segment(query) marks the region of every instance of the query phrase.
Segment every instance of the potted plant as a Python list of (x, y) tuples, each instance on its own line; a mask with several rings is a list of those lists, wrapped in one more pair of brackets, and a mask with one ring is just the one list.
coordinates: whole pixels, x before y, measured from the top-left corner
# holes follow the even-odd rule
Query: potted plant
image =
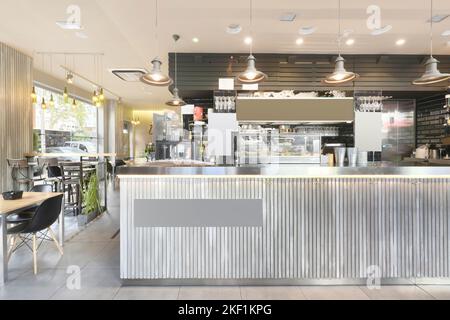
[(101, 207), (99, 199), (99, 191), (97, 175), (96, 174), (92, 174), (89, 179), (88, 185), (86, 189), (83, 193), (83, 207), (82, 214), (77, 217), (79, 226), (83, 226), (87, 224), (97, 217), (101, 211)]

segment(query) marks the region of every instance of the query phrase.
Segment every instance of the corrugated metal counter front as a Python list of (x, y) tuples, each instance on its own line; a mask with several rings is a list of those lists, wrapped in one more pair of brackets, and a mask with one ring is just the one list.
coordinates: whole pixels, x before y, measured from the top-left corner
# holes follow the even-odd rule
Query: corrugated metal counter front
[[(120, 175), (121, 235), (121, 278), (128, 283), (162, 284), (245, 283), (251, 284), (346, 283), (364, 283), (366, 278), (377, 277), (395, 282), (441, 283), (450, 277), (449, 245), (450, 179), (448, 175), (375, 176), (315, 177), (215, 176), (126, 175)], [(211, 203), (201, 200), (257, 200), (261, 202), (261, 224), (252, 226), (247, 212), (230, 212), (228, 220), (209, 225), (210, 221), (183, 221), (183, 212), (189, 213), (192, 200), (197, 200), (199, 211), (211, 210)], [(186, 210), (173, 211), (173, 207), (156, 212), (152, 200), (186, 200)], [(226, 202), (217, 202), (218, 209), (213, 214), (227, 210)], [(157, 216), (159, 221), (146, 221), (146, 213)], [(137, 214), (141, 222), (136, 226)], [(239, 225), (240, 215), (244, 224)], [(172, 218), (168, 223), (164, 217)], [(137, 202), (141, 208), (134, 208)]]

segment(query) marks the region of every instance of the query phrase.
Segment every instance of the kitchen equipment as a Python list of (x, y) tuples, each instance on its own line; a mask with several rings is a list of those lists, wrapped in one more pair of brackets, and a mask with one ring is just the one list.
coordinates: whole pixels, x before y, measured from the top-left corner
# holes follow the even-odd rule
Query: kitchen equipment
[(428, 159), (429, 155), (429, 147), (426, 145), (422, 145), (416, 149), (415, 156), (418, 159)]
[(349, 164), (349, 166), (356, 166), (357, 162), (358, 151), (357, 148), (351, 147), (352, 148), (347, 148), (347, 152)]
[(334, 153), (336, 160), (336, 165), (341, 167), (344, 166), (345, 158), (346, 154), (346, 150), (348, 150), (344, 147), (337, 147), (334, 149)]
[(4, 200), (16, 200), (21, 199), (23, 195), (23, 191), (6, 191), (8, 192), (3, 192), (2, 195)]

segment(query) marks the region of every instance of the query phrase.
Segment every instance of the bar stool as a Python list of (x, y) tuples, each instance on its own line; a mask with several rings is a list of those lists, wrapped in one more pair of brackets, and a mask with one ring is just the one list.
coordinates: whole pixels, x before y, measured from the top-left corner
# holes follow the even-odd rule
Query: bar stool
[(60, 162), (61, 180), (61, 190), (64, 194), (68, 194), (63, 198), (65, 198), (64, 209), (72, 209), (75, 216), (76, 215), (81, 214), (82, 204), (82, 184), (83, 170), (81, 162)]
[(57, 158), (41, 158), (41, 157), (37, 159), (38, 165), (41, 168), (42, 172), (47, 172), (46, 177), (44, 177), (44, 181), (48, 184), (52, 184), (55, 192), (59, 190), (62, 179), (62, 175)]
[(33, 179), (30, 175), (30, 167), (26, 159), (7, 159), (8, 166), (11, 168), (11, 175), (13, 183), (13, 190), (21, 190), (21, 186), (26, 186), (26, 190), (29, 190), (33, 185)]

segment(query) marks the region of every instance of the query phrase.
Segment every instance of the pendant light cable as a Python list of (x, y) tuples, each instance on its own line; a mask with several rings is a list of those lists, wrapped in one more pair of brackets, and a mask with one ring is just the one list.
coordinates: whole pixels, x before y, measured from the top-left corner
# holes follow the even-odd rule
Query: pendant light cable
[(341, 56), (341, 0), (338, 0), (338, 40), (337, 38), (338, 44), (338, 56)]
[(156, 56), (160, 55), (159, 54), (158, 34), (158, 0), (155, 0), (155, 32), (156, 50)]
[(433, 56), (433, 0), (429, 0), (431, 1), (430, 10), (430, 54), (432, 58)]
[(250, 24), (250, 55), (254, 54), (253, 53), (253, 0), (250, 0), (250, 7), (249, 5), (250, 10), (249, 14)]

